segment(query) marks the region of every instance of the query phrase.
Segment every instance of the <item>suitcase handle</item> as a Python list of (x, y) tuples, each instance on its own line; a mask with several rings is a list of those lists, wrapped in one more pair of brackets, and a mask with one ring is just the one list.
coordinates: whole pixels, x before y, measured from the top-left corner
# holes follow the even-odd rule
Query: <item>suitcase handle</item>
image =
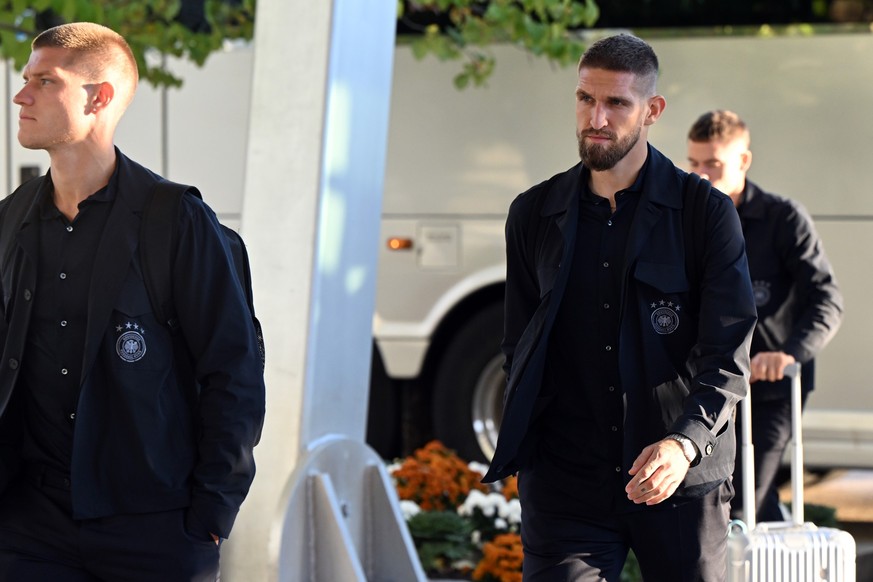
[[(792, 434), (791, 446), (792, 522), (797, 525), (804, 524), (803, 491), (803, 459), (801, 413), (801, 364), (796, 362), (786, 366), (783, 374), (791, 379), (791, 412)], [(751, 436), (751, 405), (750, 394), (740, 402), (740, 414), (742, 419), (741, 442), (741, 461), (743, 468), (743, 481), (741, 485), (743, 493), (743, 520), (750, 531), (756, 527), (756, 514), (754, 472), (754, 449)]]

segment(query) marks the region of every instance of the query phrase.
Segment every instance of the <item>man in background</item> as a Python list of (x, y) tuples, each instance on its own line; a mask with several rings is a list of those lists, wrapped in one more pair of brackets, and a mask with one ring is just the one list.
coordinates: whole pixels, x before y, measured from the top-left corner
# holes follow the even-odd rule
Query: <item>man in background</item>
[[(791, 436), (790, 379), (782, 375), (787, 364), (801, 362), (802, 405), (814, 387), (815, 357), (836, 333), (842, 318), (842, 298), (833, 272), (811, 218), (800, 203), (765, 192), (745, 177), (752, 161), (749, 129), (736, 113), (724, 110), (705, 112), (692, 126), (688, 135), (688, 157), (690, 170), (711, 181), (713, 186), (731, 197), (739, 215), (745, 240), (758, 317), (751, 348), (752, 437), (754, 446), (757, 521), (780, 521), (785, 519), (779, 501), (776, 479), (783, 455)], [(738, 456), (734, 476), (737, 491), (732, 504), (732, 517), (740, 518), (743, 506), (742, 469)]]

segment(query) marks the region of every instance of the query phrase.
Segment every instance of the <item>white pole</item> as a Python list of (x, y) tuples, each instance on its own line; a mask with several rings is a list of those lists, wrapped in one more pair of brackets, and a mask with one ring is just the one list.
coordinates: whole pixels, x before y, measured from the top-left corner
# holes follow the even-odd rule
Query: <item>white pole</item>
[[(295, 552), (314, 564), (333, 566), (344, 572), (371, 571), (373, 541), (360, 542), (375, 520), (395, 522), (396, 496), (385, 490), (385, 474), (364, 446), (381, 197), (383, 183), (397, 2), (393, 0), (258, 0), (247, 170), (241, 229), (251, 256), (256, 308), (264, 327), (267, 350), (267, 418), (261, 442), (255, 451), (258, 473), (229, 540), (223, 548), (222, 579), (226, 581), (310, 579), (314, 574), (289, 574), (282, 553)], [(332, 565), (318, 546), (323, 541), (356, 545), (335, 551)], [(309, 531), (323, 521), (310, 519), (314, 511), (334, 521), (322, 530)], [(405, 528), (390, 532), (402, 545), (409, 541)], [(375, 518), (368, 513), (371, 500), (380, 509)], [(369, 504), (366, 512), (355, 503)]]

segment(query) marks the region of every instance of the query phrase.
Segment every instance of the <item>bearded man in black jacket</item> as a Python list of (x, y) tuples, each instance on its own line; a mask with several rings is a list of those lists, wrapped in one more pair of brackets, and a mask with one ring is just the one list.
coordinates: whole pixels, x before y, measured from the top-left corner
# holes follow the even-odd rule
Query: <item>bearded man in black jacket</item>
[[(504, 352), (508, 378), (504, 414), (496, 450), (486, 482), (517, 472), (522, 506), (523, 580), (618, 580), (629, 549), (634, 550), (646, 581), (721, 580), (726, 576), (726, 537), (735, 447), (733, 418), (736, 404), (748, 392), (749, 344), (755, 321), (755, 310), (740, 224), (728, 198), (703, 184), (705, 248), (688, 250), (683, 229), (683, 194), (690, 177), (646, 142), (648, 131), (664, 111), (666, 100), (657, 93), (658, 59), (649, 44), (623, 33), (594, 42), (580, 59), (576, 92), (576, 130), (582, 163), (522, 193), (511, 205), (506, 227), (507, 257)], [(686, 272), (686, 254), (702, 257), (694, 276)]]

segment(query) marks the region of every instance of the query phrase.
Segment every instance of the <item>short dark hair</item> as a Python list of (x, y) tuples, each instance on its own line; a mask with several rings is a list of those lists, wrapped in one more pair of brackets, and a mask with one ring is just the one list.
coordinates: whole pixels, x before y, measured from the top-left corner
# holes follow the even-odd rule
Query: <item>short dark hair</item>
[(622, 33), (601, 39), (591, 44), (582, 56), (577, 67), (577, 71), (587, 68), (597, 68), (611, 71), (632, 73), (640, 79), (648, 82), (647, 89), (654, 95), (659, 68), (658, 59), (653, 49), (649, 44), (637, 37), (626, 33)]
[(716, 141), (725, 142), (740, 138), (744, 138), (748, 144), (750, 138), (748, 129), (744, 121), (734, 112), (727, 110), (712, 110), (701, 115), (690, 128), (688, 135), (688, 139), (693, 142), (707, 142)]

